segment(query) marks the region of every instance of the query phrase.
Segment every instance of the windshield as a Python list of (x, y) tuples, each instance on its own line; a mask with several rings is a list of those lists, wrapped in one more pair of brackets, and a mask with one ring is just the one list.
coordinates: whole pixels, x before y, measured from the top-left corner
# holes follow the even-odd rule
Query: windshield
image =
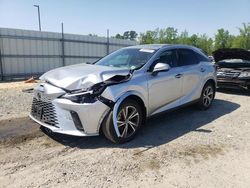
[(129, 48), (126, 48), (116, 51), (105, 57), (96, 62), (97, 65), (109, 66), (114, 67), (125, 68), (134, 69), (138, 69), (142, 67), (152, 56), (155, 52), (155, 50), (149, 49), (145, 49)]

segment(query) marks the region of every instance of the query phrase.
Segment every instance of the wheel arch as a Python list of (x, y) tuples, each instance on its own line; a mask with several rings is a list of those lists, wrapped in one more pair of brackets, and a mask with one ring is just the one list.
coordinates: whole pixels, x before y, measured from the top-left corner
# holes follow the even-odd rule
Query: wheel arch
[(213, 86), (215, 91), (216, 89), (216, 81), (214, 79), (210, 78), (207, 80), (206, 81), (203, 86), (204, 87), (207, 83), (211, 83)]
[[(116, 115), (118, 111), (119, 106), (126, 100), (131, 99), (135, 100), (142, 108), (143, 114), (143, 119), (142, 123), (145, 124), (147, 115), (146, 100), (139, 92), (135, 91), (128, 91), (120, 96), (115, 103), (113, 107), (109, 112), (113, 111), (113, 117), (112, 117), (115, 130), (118, 137), (120, 136), (117, 125), (116, 121), (117, 123)], [(99, 127), (99, 132), (100, 132), (103, 121)], [(105, 119), (104, 117), (102, 121)], [(108, 115), (108, 114), (109, 113), (105, 114)]]
[(143, 124), (145, 124), (146, 120), (147, 113), (147, 109), (144, 102), (140, 96), (133, 94), (130, 95), (125, 98), (124, 99), (122, 102), (127, 101), (125, 100), (131, 99), (137, 102), (141, 108), (143, 115), (142, 125)]
[(212, 78), (208, 78), (205, 82), (202, 88), (201, 92), (202, 92), (204, 87), (205, 87), (206, 84), (211, 83), (213, 85), (214, 89), (214, 96), (215, 98), (216, 88), (216, 81)]

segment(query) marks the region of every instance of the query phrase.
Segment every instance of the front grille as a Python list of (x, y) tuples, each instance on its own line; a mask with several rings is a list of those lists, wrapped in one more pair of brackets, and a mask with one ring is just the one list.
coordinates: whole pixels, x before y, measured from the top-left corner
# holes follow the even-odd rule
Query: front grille
[(241, 74), (238, 72), (227, 72), (226, 71), (225, 76), (230, 77), (237, 77)]
[(217, 72), (217, 76), (220, 77), (237, 78), (240, 74), (240, 72)]
[(52, 126), (58, 127), (58, 122), (56, 113), (54, 105), (52, 104), (50, 100), (45, 101), (39, 100), (34, 97), (33, 99), (31, 111), (32, 116), (33, 116), (40, 121)]

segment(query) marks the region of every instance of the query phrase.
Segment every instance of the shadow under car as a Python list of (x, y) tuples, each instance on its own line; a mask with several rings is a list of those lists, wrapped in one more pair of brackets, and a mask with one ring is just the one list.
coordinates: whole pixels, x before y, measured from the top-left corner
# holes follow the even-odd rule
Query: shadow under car
[(193, 105), (169, 112), (164, 113), (159, 116), (153, 117), (147, 120), (147, 122), (141, 129), (138, 133), (135, 139), (129, 142), (122, 144), (114, 144), (109, 141), (102, 136), (92, 137), (78, 137), (59, 134), (48, 132), (42, 127), (43, 132), (56, 141), (66, 146), (79, 148), (83, 149), (87, 148), (89, 149), (114, 147), (125, 148), (150, 147), (155, 147), (160, 145), (165, 144), (186, 134), (192, 131), (194, 131), (208, 134), (213, 131), (201, 128), (201, 127), (225, 115), (229, 114), (235, 110), (240, 107), (240, 105), (229, 101), (219, 99), (215, 99), (213, 104), (210, 109), (204, 111), (200, 111), (196, 109)]

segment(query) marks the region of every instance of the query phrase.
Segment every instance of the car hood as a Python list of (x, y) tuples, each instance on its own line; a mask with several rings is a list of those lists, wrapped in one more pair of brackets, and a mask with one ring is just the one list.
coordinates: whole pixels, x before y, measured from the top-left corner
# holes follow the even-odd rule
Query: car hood
[(240, 59), (250, 61), (250, 51), (244, 50), (245, 49), (235, 48), (227, 48), (223, 49), (220, 49), (213, 52), (213, 55), (215, 62), (218, 62), (222, 60), (229, 59)]
[(81, 89), (86, 90), (92, 86), (98, 83), (111, 79), (112, 77), (119, 76), (125, 76), (129, 75), (130, 71), (129, 69), (124, 69), (112, 67), (96, 65), (86, 64), (82, 63), (82, 64), (73, 65), (59, 68), (49, 71), (41, 76), (40, 79), (61, 88), (69, 90), (76, 90)]

